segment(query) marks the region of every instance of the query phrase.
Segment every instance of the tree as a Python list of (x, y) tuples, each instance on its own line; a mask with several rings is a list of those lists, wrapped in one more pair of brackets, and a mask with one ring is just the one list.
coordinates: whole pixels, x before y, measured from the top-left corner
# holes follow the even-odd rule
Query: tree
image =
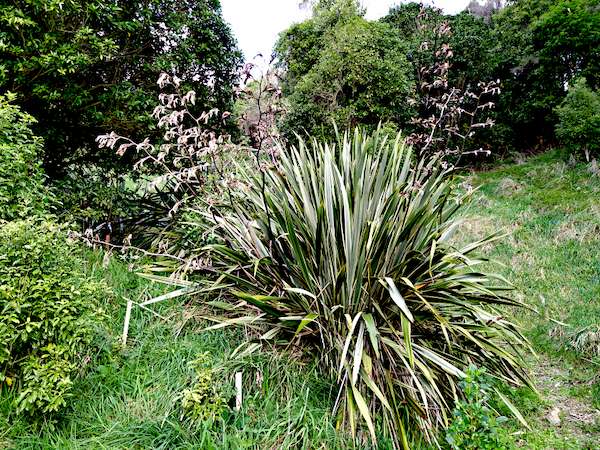
[(277, 58), (277, 66), (286, 72), (283, 85), (284, 93), (291, 93), (300, 79), (308, 73), (314, 65), (318, 63), (323, 47), (323, 42), (332, 30), (363, 14), (356, 0), (321, 0), (314, 2), (309, 2), (312, 6), (313, 15), (311, 19), (295, 24), (280, 34), (279, 38), (275, 45), (274, 52)]
[(569, 89), (567, 96), (556, 110), (559, 120), (556, 129), (557, 136), (564, 145), (575, 154), (582, 153), (589, 162), (591, 155), (597, 155), (600, 150), (600, 93), (589, 88), (583, 78), (579, 78)]
[(453, 51), (452, 68), (450, 75), (451, 82), (461, 88), (476, 84), (481, 81), (488, 81), (494, 78), (494, 55), (493, 51), (494, 43), (492, 27), (481, 18), (466, 12), (448, 18), (452, 32), (448, 42)]
[(282, 124), (284, 135), (291, 136), (294, 131), (305, 131), (320, 136), (331, 137), (331, 120), (335, 121), (341, 128), (353, 127), (359, 124), (374, 128), (381, 121), (395, 124), (407, 124), (411, 114), (411, 108), (406, 101), (412, 89), (412, 77), (409, 63), (406, 58), (406, 47), (399, 38), (387, 24), (368, 21), (361, 17), (362, 12), (355, 1), (342, 0), (338, 2), (320, 2), (315, 6), (313, 18), (292, 27), (282, 34), (276, 47), (276, 54), (286, 73), (284, 80), (284, 92), (287, 96), (289, 111)]
[(285, 122), (287, 130), (304, 130), (324, 136), (331, 130), (331, 120), (335, 121), (341, 128), (352, 128), (359, 124), (374, 127), (380, 122), (390, 122), (397, 125), (407, 123), (411, 115), (411, 108), (406, 101), (412, 89), (411, 71), (401, 42), (387, 25), (356, 18), (352, 21), (337, 28), (326, 42), (317, 64), (302, 78), (289, 98), (290, 110)]
[(600, 5), (597, 0), (561, 0), (553, 2), (549, 8), (536, 20), (532, 24), (533, 43), (534, 47), (539, 53), (540, 63), (548, 77), (554, 79), (556, 84), (563, 86), (572, 81), (577, 77), (582, 76), (594, 87), (600, 86)]
[(510, 139), (514, 146), (522, 148), (536, 145), (546, 145), (554, 140), (554, 129), (557, 122), (555, 109), (566, 96), (566, 87), (578, 76), (584, 76), (592, 86), (597, 86), (600, 60), (600, 11), (595, 0), (520, 0), (512, 2), (492, 18), (495, 62), (494, 74), (503, 81), (503, 90), (498, 107), (498, 120), (505, 125), (505, 129), (510, 129)]
[(99, 153), (94, 143), (95, 136), (107, 130), (113, 130), (137, 137), (151, 122), (147, 113), (157, 92), (155, 81), (162, 70), (177, 74), (184, 84), (194, 84), (198, 97), (198, 109), (230, 108), (232, 104), (232, 89), (241, 57), (228, 25), (222, 20), (219, 0), (120, 0), (110, 1), (38, 0), (24, 1), (0, 0), (0, 91), (10, 90), (18, 94), (18, 104), (40, 121), (36, 130), (46, 141), (45, 163), (48, 174), (54, 177), (62, 175), (70, 163), (86, 161), (104, 165), (114, 165), (117, 160), (111, 153)]
[[(390, 24), (407, 46), (412, 69), (416, 81), (414, 95), (411, 102), (415, 107), (414, 114), (411, 120), (407, 139), (420, 156), (439, 154), (448, 162), (459, 164), (465, 155), (491, 154), (488, 146), (482, 143), (476, 131), (490, 128), (494, 123), (489, 112), (498, 93), (497, 83), (489, 79), (488, 59), (489, 35), (485, 22), (467, 13), (456, 16), (447, 16), (439, 9), (415, 3), (409, 3), (394, 8), (381, 20)], [(456, 33), (452, 27), (456, 24), (459, 29)]]
[[(380, 22), (387, 23), (397, 34), (399, 39), (407, 46), (406, 52), (418, 85), (420, 78), (420, 69), (425, 66), (431, 66), (435, 58), (434, 49), (439, 49), (442, 43), (436, 31), (447, 19), (438, 8), (423, 5), (419, 3), (411, 2), (391, 8), (388, 14), (382, 18)], [(444, 43), (447, 43), (448, 36), (444, 36)]]
[[(460, 88), (466, 88), (469, 84), (474, 85), (481, 81), (489, 81), (492, 77), (492, 70), (490, 58), (492, 54), (493, 42), (491, 31), (491, 26), (482, 19), (466, 12), (455, 15), (444, 15), (440, 9), (413, 2), (391, 8), (389, 13), (380, 20), (389, 24), (398, 34), (400, 39), (409, 46), (407, 57), (413, 64), (413, 69), (418, 80), (420, 68), (431, 65), (435, 58), (435, 50), (439, 49), (442, 44), (448, 44), (452, 50), (452, 69), (449, 75), (449, 81)], [(439, 37), (434, 31), (440, 27), (443, 23), (447, 23), (451, 31)]]

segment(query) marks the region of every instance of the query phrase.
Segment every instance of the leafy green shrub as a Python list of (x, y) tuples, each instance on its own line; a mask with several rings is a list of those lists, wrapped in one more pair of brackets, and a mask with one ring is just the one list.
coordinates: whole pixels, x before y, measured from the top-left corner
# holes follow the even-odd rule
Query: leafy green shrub
[(595, 155), (599, 154), (600, 148), (600, 94), (596, 91), (591, 90), (586, 84), (585, 79), (579, 78), (570, 89), (566, 97), (562, 103), (556, 110), (559, 118), (559, 122), (556, 127), (556, 133), (561, 142), (570, 150), (574, 153), (584, 153), (587, 160), (589, 160), (591, 155)]
[(18, 394), (16, 402), (17, 411), (31, 414), (55, 412), (65, 405), (75, 378), (85, 366), (97, 323), (102, 317), (102, 312), (96, 302), (98, 297), (108, 295), (102, 285), (85, 277), (81, 269), (82, 261), (78, 258), (73, 244), (67, 242), (64, 228), (49, 222), (39, 219), (33, 220), (8, 222), (0, 226), (0, 382), (17, 389)]
[(313, 135), (331, 136), (331, 125), (332, 120), (344, 128), (353, 127), (358, 124), (375, 129), (380, 121), (402, 124), (408, 124), (413, 108), (407, 103), (412, 87), (410, 66), (403, 51), (404, 46), (394, 31), (386, 24), (367, 21), (359, 16), (335, 27), (319, 41), (320, 58), (299, 81), (289, 97), (289, 110), (281, 125), (285, 135), (292, 138), (294, 130), (306, 130)]
[(44, 184), (44, 175), (41, 166), (43, 143), (41, 139), (33, 134), (30, 128), (36, 121), (33, 117), (21, 111), (19, 107), (11, 103), (16, 96), (10, 93), (4, 96), (0, 96), (0, 220), (11, 220), (26, 217), (33, 213), (42, 211), (48, 198)]
[(455, 216), (468, 197), (457, 192), (452, 181), (436, 160), (414, 162), (400, 135), (393, 141), (386, 140), (379, 131), (368, 137), (357, 130), (353, 136), (345, 135), (335, 145), (299, 140), (297, 147), (285, 149), (276, 168), (260, 173), (245, 171), (249, 188), (244, 199), (230, 209), (218, 208), (206, 214), (206, 232), (217, 232), (222, 241), (205, 246), (205, 261), (212, 262), (207, 273), (219, 277), (216, 283), (208, 282), (207, 291), (221, 290), (222, 300), (207, 302), (207, 313), (219, 326), (240, 325), (256, 329), (258, 339), (240, 350), (244, 355), (266, 342), (294, 344), (316, 358), (325, 378), (338, 380), (339, 391), (334, 408), (341, 423), (356, 434), (361, 419), (375, 441), (375, 426), (398, 447), (408, 447), (408, 430), (416, 430), (434, 441), (437, 427), (446, 427), (464, 370), (472, 363), (485, 368), (493, 375), (514, 384), (528, 383), (519, 349), (525, 342), (517, 328), (496, 310), (497, 305), (522, 305), (502, 295), (508, 287), (501, 277), (476, 270), (482, 259), (470, 256), (479, 248), (495, 240), (493, 236), (457, 249), (449, 242), (453, 231), (459, 224)]
[(490, 392), (492, 388), (487, 378), (485, 369), (471, 366), (467, 369), (465, 379), (458, 384), (465, 398), (456, 402), (452, 417), (452, 421), (446, 432), (445, 440), (452, 450), (498, 450), (509, 449), (514, 447), (498, 425), (507, 419), (502, 416), (498, 418), (488, 405), (491, 399)]
[(196, 426), (206, 423), (211, 423), (218, 419), (223, 413), (227, 407), (227, 404), (217, 382), (214, 369), (208, 365), (208, 354), (203, 354), (198, 356), (190, 365), (194, 372), (194, 379), (192, 387), (183, 391), (182, 396), (181, 403), (183, 411), (182, 418), (188, 421), (191, 425)]

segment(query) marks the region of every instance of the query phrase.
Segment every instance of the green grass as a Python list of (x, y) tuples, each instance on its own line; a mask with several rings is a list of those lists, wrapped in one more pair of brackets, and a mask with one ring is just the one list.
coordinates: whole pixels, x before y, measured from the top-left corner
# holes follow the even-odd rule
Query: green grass
[[(519, 318), (526, 327), (537, 348), (551, 353), (564, 349), (569, 332), (600, 323), (600, 177), (587, 171), (585, 164), (569, 165), (560, 158), (560, 153), (555, 151), (535, 157), (520, 165), (513, 164), (469, 177), (466, 181), (475, 186), (481, 186), (467, 212), (466, 231), (470, 234), (481, 235), (498, 229), (510, 234), (494, 248), (490, 255), (504, 265), (503, 272), (514, 285), (524, 301), (538, 310), (540, 314), (526, 314)], [(587, 356), (593, 359), (592, 348), (586, 348), (575, 354), (575, 349), (566, 352), (581, 357)], [(549, 336), (552, 329), (554, 337)]]
[(100, 353), (93, 369), (75, 387), (69, 408), (55, 424), (30, 425), (12, 413), (12, 394), (4, 391), (0, 397), (0, 448), (28, 449), (153, 448), (173, 449), (178, 448), (269, 448), (344, 447), (344, 437), (337, 433), (330, 412), (331, 386), (319, 379), (314, 369), (265, 352), (243, 362), (245, 399), (243, 409), (238, 413), (229, 413), (222, 423), (191, 429), (181, 419), (180, 393), (193, 381), (189, 363), (202, 353), (209, 352), (211, 365), (225, 369), (220, 372), (219, 382), (227, 393), (235, 371), (241, 363), (228, 361), (227, 356), (244, 338), (239, 332), (230, 331), (198, 332), (202, 324), (193, 318), (193, 309), (180, 305), (158, 304), (154, 309), (168, 320), (163, 320), (138, 308), (133, 311), (127, 348), (119, 347), (126, 302), (121, 297), (137, 300), (161, 293), (161, 287), (145, 281), (127, 270), (125, 265), (113, 259), (107, 267), (103, 269), (101, 255), (90, 255), (90, 271), (107, 280), (116, 292), (116, 300), (109, 301), (106, 306), (112, 318), (108, 331), (100, 338), (105, 351)]
[[(597, 351), (600, 341), (592, 345), (578, 345), (572, 337), (579, 331), (600, 325), (600, 176), (589, 171), (587, 165), (582, 163), (573, 164), (559, 151), (552, 151), (521, 162), (508, 164), (487, 172), (481, 172), (465, 177), (463, 182), (479, 188), (465, 215), (464, 236), (481, 236), (501, 229), (509, 235), (487, 253), (500, 265), (496, 268), (516, 286), (515, 295), (538, 311), (534, 312), (523, 310), (506, 312), (515, 315), (539, 356), (531, 358), (532, 371), (542, 398), (522, 392), (515, 394), (516, 401), (527, 414), (534, 430), (521, 436), (526, 448), (600, 448), (600, 425), (596, 408), (600, 408), (600, 361)], [(560, 407), (563, 421), (559, 427), (550, 426), (544, 417), (552, 407)]]
[[(106, 299), (106, 307), (112, 319), (99, 339), (102, 349), (91, 372), (77, 383), (70, 407), (54, 425), (33, 426), (11, 413), (11, 393), (3, 391), (0, 396), (0, 448), (30, 449), (161, 448), (351, 448), (349, 441), (337, 431), (329, 409), (336, 392), (312, 367), (266, 351), (242, 363), (228, 360), (227, 354), (245, 338), (242, 331), (198, 332), (203, 325), (192, 308), (178, 303), (153, 305), (165, 320), (134, 307), (127, 348), (119, 347), (126, 299), (139, 300), (160, 294), (163, 288), (138, 277), (113, 258), (105, 268), (100, 254), (89, 255), (89, 270), (115, 289), (115, 299)], [(532, 372), (542, 395), (523, 389), (508, 392), (530, 422), (533, 431), (521, 430), (513, 420), (507, 429), (519, 447), (530, 449), (600, 449), (600, 425), (593, 415), (600, 406), (600, 358), (594, 355), (591, 347), (574, 347), (573, 332), (591, 325), (600, 325), (600, 177), (589, 172), (585, 164), (569, 165), (561, 154), (555, 151), (528, 159), (522, 164), (507, 164), (493, 170), (465, 176), (462, 181), (481, 187), (466, 213), (463, 237), (482, 236), (501, 229), (510, 235), (487, 252), (505, 266), (495, 267), (516, 285), (515, 294), (540, 312), (506, 311), (517, 316), (538, 355), (531, 358)], [(192, 429), (181, 420), (180, 393), (193, 381), (189, 363), (203, 352), (210, 352), (210, 364), (223, 369), (217, 374), (226, 393), (231, 391), (233, 373), (243, 367), (245, 400), (242, 411), (227, 413), (223, 423)], [(550, 425), (544, 417), (555, 405), (561, 409), (562, 423), (557, 427)]]

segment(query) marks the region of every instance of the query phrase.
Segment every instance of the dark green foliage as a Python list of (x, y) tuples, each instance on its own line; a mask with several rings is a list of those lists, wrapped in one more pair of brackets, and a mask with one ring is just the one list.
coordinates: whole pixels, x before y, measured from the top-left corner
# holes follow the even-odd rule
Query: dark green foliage
[[(500, 80), (502, 93), (494, 102), (496, 106), (492, 116), (497, 124), (489, 130), (483, 130), (479, 138), (484, 143), (493, 144), (497, 153), (513, 149), (528, 149), (532, 147), (545, 147), (554, 142), (554, 130), (557, 120), (554, 110), (566, 95), (565, 86), (579, 76), (585, 77), (592, 88), (598, 88), (600, 68), (600, 9), (596, 0), (520, 0), (509, 2), (507, 6), (497, 11), (489, 5), (485, 20), (466, 12), (453, 16), (445, 16), (435, 9), (426, 7), (427, 21), (436, 25), (446, 20), (453, 31), (447, 42), (454, 51), (448, 78), (451, 85), (464, 88), (481, 81)], [(440, 44), (431, 36), (424, 35), (416, 26), (415, 18), (422, 6), (417, 3), (408, 3), (394, 8), (381, 20), (391, 24), (410, 48), (409, 59), (417, 71), (431, 59), (432, 54), (418, 50), (421, 42), (428, 42), (428, 48)]]
[[(387, 15), (380, 19), (391, 26), (408, 48), (407, 56), (412, 65), (412, 69), (417, 80), (421, 67), (431, 65), (435, 57), (434, 51), (444, 43), (450, 45), (453, 55), (451, 59), (451, 69), (449, 73), (449, 81), (451, 85), (461, 89), (474, 86), (481, 81), (489, 81), (491, 77), (491, 63), (493, 41), (490, 25), (480, 18), (466, 12), (453, 16), (445, 15), (438, 9), (412, 2), (399, 5), (391, 9)], [(434, 30), (446, 21), (452, 30), (447, 37), (442, 38), (434, 34)], [(418, 27), (419, 23), (426, 26)], [(426, 41), (427, 46), (421, 46)]]
[[(401, 124), (407, 123), (412, 111), (407, 101), (412, 88), (411, 70), (406, 58), (403, 44), (387, 24), (371, 22), (357, 16), (329, 30), (320, 40), (318, 58), (315, 62), (292, 65), (294, 70), (290, 84), (291, 92), (289, 96), (290, 111), (283, 123), (284, 133), (289, 137), (304, 130), (317, 136), (331, 137), (331, 122), (335, 121), (341, 128), (353, 127), (359, 124), (375, 128), (380, 121)], [(306, 42), (299, 41), (294, 51), (300, 51)], [(304, 68), (309, 68), (308, 72), (301, 74)], [(303, 28), (308, 28), (314, 25), (307, 25)]]
[(452, 65), (449, 75), (449, 81), (455, 86), (462, 89), (468, 86), (473, 86), (482, 81), (488, 81), (493, 78), (494, 56), (493, 48), (495, 44), (491, 26), (482, 19), (471, 14), (465, 12), (448, 18), (452, 31), (449, 42), (453, 52)]
[[(66, 241), (66, 232), (64, 228), (43, 220), (26, 220), (6, 223), (0, 226), (0, 381), (5, 385), (17, 390), (16, 407), (18, 413), (25, 412), (32, 415), (56, 412), (66, 405), (74, 379), (85, 370), (95, 329), (102, 317), (102, 312), (96, 305), (97, 299), (108, 295), (102, 284), (90, 281), (81, 272), (81, 261), (77, 256), (75, 245)], [(35, 415), (39, 419), (46, 416)]]
[(598, 81), (598, 53), (600, 46), (600, 9), (595, 0), (520, 0), (512, 3), (493, 17), (493, 36), (496, 43), (493, 49), (495, 57), (494, 76), (502, 80), (503, 92), (499, 99), (498, 120), (504, 130), (510, 127), (506, 144), (519, 148), (548, 145), (554, 141), (554, 129), (557, 121), (554, 110), (566, 95), (565, 84), (571, 84), (576, 77), (583, 76), (596, 88)]
[(14, 96), (10, 95), (0, 96), (0, 220), (12, 220), (25, 217), (42, 212), (48, 202), (49, 194), (44, 185), (44, 176), (41, 164), (41, 159), (43, 143), (42, 139), (33, 134), (30, 127), (36, 122), (33, 117), (21, 111), (19, 107), (13, 104)]
[(416, 21), (417, 17), (424, 8), (431, 17), (432, 18), (438, 19), (442, 16), (439, 11), (433, 8), (414, 2), (410, 2), (408, 3), (403, 3), (390, 9), (387, 15), (382, 18), (381, 21), (390, 24), (398, 33), (403, 40), (410, 41), (418, 46), (416, 38), (417, 31), (416, 27), (417, 25)]
[(194, 84), (197, 96), (197, 105), (200, 110), (212, 108), (229, 109), (232, 104), (232, 89), (240, 62), (240, 54), (227, 24), (222, 20), (219, 0), (119, 0), (107, 2), (101, 0), (79, 1), (35, 0), (24, 2), (0, 0), (0, 91), (10, 89), (19, 95), (19, 104), (40, 121), (36, 130), (46, 141), (45, 165), (49, 176), (63, 175), (69, 162), (85, 161), (106, 166), (116, 165), (118, 160), (112, 152), (99, 152), (94, 142), (95, 136), (110, 130), (136, 138), (145, 137), (151, 123), (149, 116), (157, 90), (155, 83), (161, 70), (175, 73), (187, 84)]
[(442, 43), (436, 35), (435, 30), (443, 22), (447, 20), (440, 9), (423, 5), (418, 3), (410, 2), (412, 3), (401, 4), (390, 9), (389, 14), (380, 19), (381, 22), (389, 24), (396, 34), (406, 47), (407, 56), (411, 64), (411, 69), (414, 73), (416, 81), (419, 79), (420, 69), (425, 66), (431, 66), (435, 58), (434, 52), (439, 48)]
[(457, 401), (452, 416), (451, 423), (446, 431), (445, 440), (451, 450), (507, 450), (514, 447), (506, 435), (501, 432), (500, 424), (507, 419), (503, 417), (496, 417), (496, 413), (488, 406), (492, 398), (492, 386), (485, 370), (471, 365), (465, 372), (466, 376), (460, 383), (463, 399)]
[(552, 2), (532, 24), (533, 46), (538, 52), (543, 73), (546, 80), (552, 80), (558, 87), (573, 81), (578, 76), (584, 77), (592, 87), (596, 88), (600, 87), (600, 5), (597, 0), (560, 0)]
[(556, 127), (556, 135), (564, 145), (575, 154), (583, 153), (588, 161), (591, 155), (597, 155), (600, 150), (600, 92), (591, 90), (582, 77), (570, 88), (566, 97), (556, 111), (559, 121)]
[(113, 237), (118, 236), (122, 237), (124, 232), (131, 233), (130, 225), (139, 215), (142, 203), (137, 187), (144, 182), (131, 176), (118, 173), (114, 170), (103, 170), (94, 165), (88, 166), (70, 166), (68, 173), (64, 178), (53, 183), (53, 187), (56, 192), (60, 192), (60, 210), (58, 215), (61, 220), (76, 224), (78, 229), (82, 232), (89, 229), (93, 229), (102, 237), (107, 234)]

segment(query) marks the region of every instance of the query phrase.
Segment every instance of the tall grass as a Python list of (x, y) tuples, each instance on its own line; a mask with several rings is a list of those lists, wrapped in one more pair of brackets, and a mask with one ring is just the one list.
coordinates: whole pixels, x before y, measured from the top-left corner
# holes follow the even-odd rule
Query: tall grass
[(509, 286), (501, 276), (480, 272), (476, 267), (484, 261), (473, 254), (498, 238), (494, 235), (460, 248), (453, 248), (448, 241), (459, 224), (455, 216), (469, 196), (455, 192), (450, 175), (435, 159), (415, 161), (399, 134), (393, 141), (379, 131), (369, 136), (358, 131), (339, 137), (337, 144), (299, 140), (297, 146), (283, 150), (278, 167), (263, 173), (245, 172), (250, 188), (242, 202), (205, 213), (206, 223), (196, 225), (206, 232), (218, 234), (220, 242), (203, 248), (212, 263), (209, 273), (215, 275), (206, 289), (219, 292), (222, 298), (208, 302), (207, 318), (215, 322), (214, 328), (239, 324), (256, 330), (255, 338), (239, 351), (248, 353), (267, 341), (298, 347), (315, 357), (324, 376), (337, 380), (338, 390), (334, 405), (339, 425), (347, 427), (357, 439), (376, 441), (378, 433), (392, 440), (395, 447), (409, 448), (409, 428), (433, 442), (437, 428), (446, 426), (455, 400), (461, 395), (458, 385), (469, 363), (486, 368), (493, 376), (513, 384), (528, 383), (519, 352), (526, 343), (518, 328), (497, 310), (498, 305), (520, 305), (504, 295)]

